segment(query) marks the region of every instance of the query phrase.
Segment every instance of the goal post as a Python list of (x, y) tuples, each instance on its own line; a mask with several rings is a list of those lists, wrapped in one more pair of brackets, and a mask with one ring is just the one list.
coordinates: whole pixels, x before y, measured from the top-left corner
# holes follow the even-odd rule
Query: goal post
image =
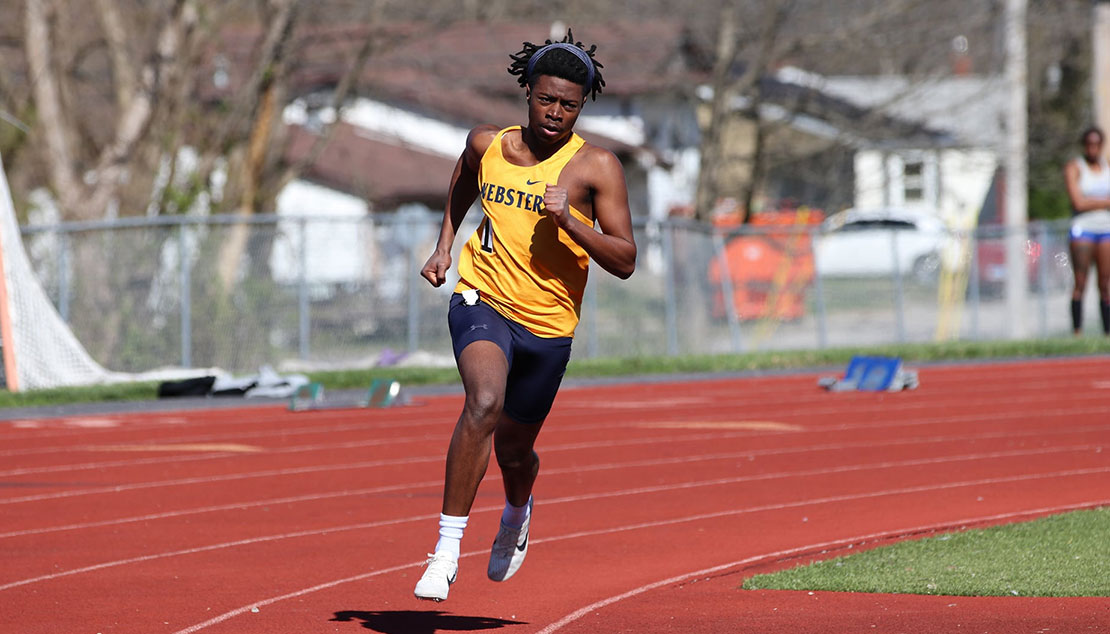
[(101, 383), (119, 380), (119, 376), (105, 369), (92, 359), (54, 307), (37, 279), (23, 245), (11, 195), (0, 156), (0, 346), (2, 350), (4, 378), (7, 389), (13, 392), (26, 390)]
[[(10, 312), (7, 308), (8, 302), (6, 267), (4, 265), (2, 256), (4, 249), (0, 245), (0, 307), (0, 353), (2, 353), (4, 378), (7, 389), (12, 392), (20, 391), (14, 351), (14, 340)], [(0, 179), (6, 179), (0, 170)]]

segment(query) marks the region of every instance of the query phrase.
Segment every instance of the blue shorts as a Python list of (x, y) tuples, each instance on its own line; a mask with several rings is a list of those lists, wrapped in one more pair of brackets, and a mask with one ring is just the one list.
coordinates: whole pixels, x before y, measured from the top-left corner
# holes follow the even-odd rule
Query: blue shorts
[(1073, 226), (1070, 231), (1071, 241), (1090, 241), (1096, 243), (1100, 243), (1104, 241), (1110, 241), (1110, 232), (1098, 232), (1081, 229)]
[(537, 336), (521, 325), (507, 318), (482, 301), (472, 306), (464, 304), (461, 294), (455, 293), (451, 298), (448, 317), (449, 326), (456, 362), (465, 347), (476, 341), (492, 341), (504, 352), (509, 368), (503, 412), (514, 421), (527, 424), (542, 423), (550, 411), (570, 358), (572, 337), (549, 338)]

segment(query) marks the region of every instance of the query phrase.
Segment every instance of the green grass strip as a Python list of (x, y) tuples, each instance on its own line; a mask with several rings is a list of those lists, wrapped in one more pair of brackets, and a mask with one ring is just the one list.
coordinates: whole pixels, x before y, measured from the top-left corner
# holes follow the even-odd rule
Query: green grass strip
[(753, 576), (743, 583), (743, 589), (767, 589), (966, 596), (1110, 596), (1110, 550), (1107, 546), (1107, 537), (1110, 533), (1110, 507), (1062, 514), (1022, 523), (945, 534), (919, 540), (902, 542), (774, 573)]
[[(589, 358), (573, 357), (566, 374), (572, 378), (612, 377), (624, 376), (789, 370), (823, 368), (846, 365), (855, 354), (898, 356), (907, 364), (942, 361), (1000, 359), (1020, 359), (1110, 354), (1110, 338), (1066, 338), (1019, 341), (963, 341), (817, 350), (770, 351), (741, 354)], [(22, 407), (103, 401), (152, 400), (157, 399), (157, 383), (147, 382), (29, 391), (15, 394), (0, 390), (0, 408)], [(375, 367), (374, 368), (313, 372), (307, 373), (312, 381), (319, 382), (327, 389), (365, 389), (376, 379), (394, 379), (405, 385), (435, 385), (456, 384), (460, 381), (455, 367)]]

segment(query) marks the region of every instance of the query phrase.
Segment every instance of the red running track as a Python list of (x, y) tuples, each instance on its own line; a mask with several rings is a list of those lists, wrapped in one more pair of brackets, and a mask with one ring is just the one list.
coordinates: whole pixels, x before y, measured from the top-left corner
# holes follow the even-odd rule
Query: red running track
[(1013, 521), (1110, 502), (1110, 358), (923, 367), (919, 390), (900, 393), (825, 393), (812, 374), (565, 388), (539, 440), (540, 471), (529, 560), (513, 580), (496, 585), (483, 572), (503, 500), (495, 467), (487, 473), (470, 520), (459, 576), (445, 604), (418, 602), (410, 593), (436, 536), (445, 446), (462, 401), (459, 395), (431, 397), (405, 409), (290, 412), (278, 407), (0, 421), (0, 633), (252, 633), (379, 632), (387, 634), (499, 630), (510, 632), (1082, 632), (1110, 630), (1109, 599), (968, 598), (742, 591), (742, 579), (758, 571), (939, 530)]

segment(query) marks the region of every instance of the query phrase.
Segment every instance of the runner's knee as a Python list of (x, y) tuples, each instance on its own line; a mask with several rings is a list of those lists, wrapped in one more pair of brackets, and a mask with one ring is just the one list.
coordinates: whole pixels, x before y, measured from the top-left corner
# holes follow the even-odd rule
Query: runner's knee
[(498, 465), (502, 470), (518, 470), (524, 468), (529, 468), (538, 463), (538, 455), (529, 447), (524, 447), (517, 445), (502, 443), (495, 443), (495, 454)]
[(467, 418), (484, 427), (493, 428), (501, 414), (503, 406), (503, 395), (495, 390), (478, 389), (467, 393), (464, 408)]

